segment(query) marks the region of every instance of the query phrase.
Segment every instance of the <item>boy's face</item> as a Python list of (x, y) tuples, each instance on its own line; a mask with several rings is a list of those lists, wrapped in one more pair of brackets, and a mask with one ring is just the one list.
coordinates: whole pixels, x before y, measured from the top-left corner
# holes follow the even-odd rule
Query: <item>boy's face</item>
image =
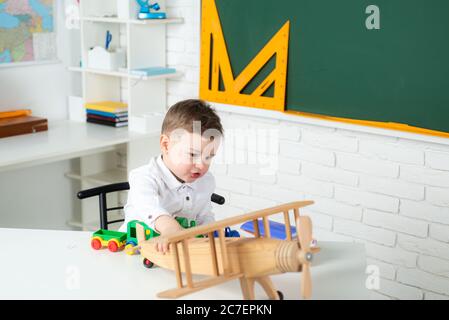
[(160, 144), (164, 162), (167, 166), (177, 177), (185, 182), (190, 183), (203, 176), (208, 170), (212, 160), (218, 150), (221, 140), (221, 136), (215, 136), (213, 140), (203, 135), (196, 133), (191, 133), (185, 130), (181, 130), (167, 135), (161, 135)]

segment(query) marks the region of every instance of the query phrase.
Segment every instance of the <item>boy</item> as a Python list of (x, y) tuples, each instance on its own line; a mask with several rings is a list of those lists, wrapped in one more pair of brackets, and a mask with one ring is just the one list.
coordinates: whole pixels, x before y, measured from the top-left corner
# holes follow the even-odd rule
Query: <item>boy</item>
[(169, 248), (163, 237), (183, 229), (173, 217), (180, 216), (196, 220), (198, 225), (214, 221), (211, 203), (211, 196), (215, 188), (215, 181), (213, 177), (208, 171), (210, 164), (220, 144), (223, 131), (220, 119), (213, 109), (202, 100), (191, 99), (178, 102), (169, 109), (162, 124), (160, 140), (161, 155), (154, 157), (148, 164), (131, 171), (129, 175), (130, 190), (125, 208), (125, 224), (119, 229), (125, 231), (128, 222), (136, 219), (144, 222), (162, 236), (156, 238), (156, 249), (165, 253)]

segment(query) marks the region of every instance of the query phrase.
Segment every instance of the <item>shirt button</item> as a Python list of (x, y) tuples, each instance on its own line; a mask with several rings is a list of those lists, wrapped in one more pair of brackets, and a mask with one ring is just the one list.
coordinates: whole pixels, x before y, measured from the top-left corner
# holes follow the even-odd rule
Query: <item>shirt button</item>
[(191, 199), (187, 196), (186, 199), (188, 201)]

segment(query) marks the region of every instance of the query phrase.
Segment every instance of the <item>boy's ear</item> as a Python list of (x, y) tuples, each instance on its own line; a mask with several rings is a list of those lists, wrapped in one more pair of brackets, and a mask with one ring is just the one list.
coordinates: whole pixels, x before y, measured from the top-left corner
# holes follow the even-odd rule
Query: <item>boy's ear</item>
[(166, 154), (168, 151), (168, 147), (170, 140), (170, 139), (167, 135), (163, 134), (161, 134), (160, 139), (160, 146), (162, 153)]

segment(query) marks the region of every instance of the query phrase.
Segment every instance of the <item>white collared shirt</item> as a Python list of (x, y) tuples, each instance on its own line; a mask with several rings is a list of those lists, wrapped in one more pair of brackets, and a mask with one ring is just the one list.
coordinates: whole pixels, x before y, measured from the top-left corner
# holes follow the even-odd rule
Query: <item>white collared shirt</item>
[(181, 183), (166, 166), (162, 159), (161, 154), (159, 156), (152, 158), (148, 164), (132, 170), (129, 174), (129, 180), (130, 188), (128, 195), (127, 203), (124, 208), (125, 216), (125, 223), (120, 227), (120, 231), (126, 232), (127, 222), (134, 220), (138, 220), (146, 223), (149, 227), (154, 229), (154, 222), (160, 215), (168, 215), (174, 217), (179, 216), (196, 220), (198, 225), (214, 221), (214, 216), (212, 212), (211, 196), (215, 189), (215, 178), (208, 172), (202, 177), (191, 183)]

